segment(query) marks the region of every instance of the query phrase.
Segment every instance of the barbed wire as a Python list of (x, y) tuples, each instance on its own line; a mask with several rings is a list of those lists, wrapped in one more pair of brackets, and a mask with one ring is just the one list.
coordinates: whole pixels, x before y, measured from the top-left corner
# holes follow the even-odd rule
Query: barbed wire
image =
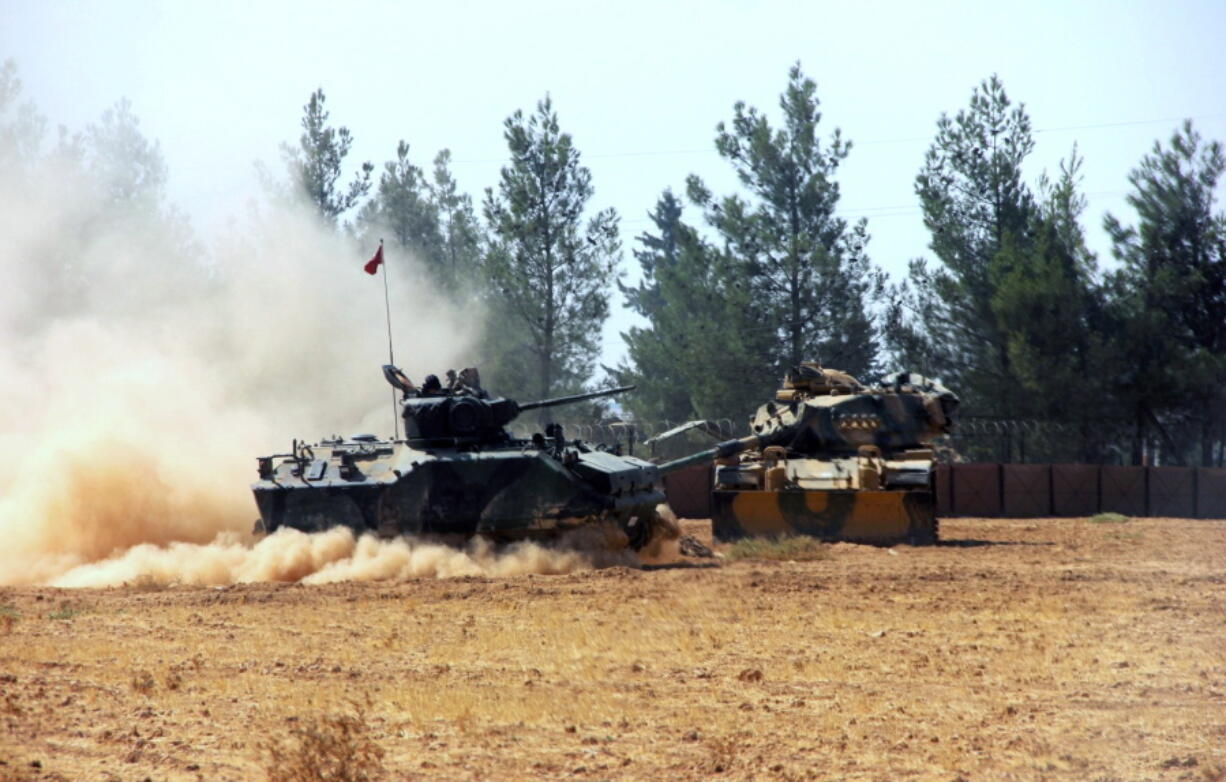
[(1019, 433), (1034, 434), (1068, 434), (1069, 428), (1065, 422), (1036, 419), (1004, 419), (982, 418), (958, 419), (951, 435), (998, 435)]

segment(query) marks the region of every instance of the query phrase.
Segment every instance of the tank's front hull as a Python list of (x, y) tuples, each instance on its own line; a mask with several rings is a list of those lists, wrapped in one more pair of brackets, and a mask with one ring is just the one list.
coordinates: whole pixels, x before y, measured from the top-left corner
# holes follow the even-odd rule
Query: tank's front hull
[(933, 494), (925, 490), (805, 490), (793, 489), (778, 491), (717, 489), (713, 493), (712, 516), (714, 537), (725, 542), (747, 536), (807, 535), (826, 540), (888, 545), (899, 543), (928, 544), (937, 541), (937, 526)]

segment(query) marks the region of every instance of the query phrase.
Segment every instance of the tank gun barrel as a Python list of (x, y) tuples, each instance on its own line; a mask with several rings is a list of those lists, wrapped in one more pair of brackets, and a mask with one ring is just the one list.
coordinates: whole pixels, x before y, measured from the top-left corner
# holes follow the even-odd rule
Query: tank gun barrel
[(708, 462), (716, 458), (726, 458), (748, 450), (760, 449), (768, 446), (788, 443), (797, 435), (796, 425), (790, 425), (736, 439), (732, 439), (720, 442), (713, 448), (656, 465), (661, 476), (698, 464)]
[(768, 438), (757, 435), (751, 435), (744, 438), (723, 441), (713, 448), (659, 464), (657, 468), (659, 474), (664, 475), (681, 470), (694, 465), (708, 462), (716, 458), (724, 458), (734, 455), (743, 451), (762, 447), (775, 438)]
[(591, 392), (524, 403), (517, 405), (520, 412), (557, 406), (584, 401), (590, 399), (622, 393), (635, 389), (635, 384)]

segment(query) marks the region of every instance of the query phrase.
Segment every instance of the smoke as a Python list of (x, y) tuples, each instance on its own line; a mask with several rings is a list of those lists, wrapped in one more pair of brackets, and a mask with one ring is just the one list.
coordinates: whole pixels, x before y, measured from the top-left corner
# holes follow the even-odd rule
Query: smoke
[[(372, 250), (323, 227), (309, 210), (294, 206), (248, 207), (247, 216), (216, 236), (195, 237), (184, 218), (154, 198), (117, 194), (77, 155), (26, 157), (21, 166), (0, 172), (0, 435), (0, 585), (118, 583), (122, 573), (153, 573), (166, 582), (211, 583), (268, 578), (279, 580), (348, 572), (391, 559), (392, 546), (344, 539), (342, 532), (318, 536), (274, 535), (252, 546), (247, 534), (257, 513), (249, 491), (257, 455), (286, 450), (291, 439), (366, 431), (389, 435), (393, 425), (389, 391), (379, 372), (387, 351), (382, 282), (361, 272)], [(436, 292), (418, 263), (388, 254), (393, 323), (398, 361), (412, 378), (462, 365), (481, 324)], [(486, 567), (480, 552), (466, 552), (475, 567)], [(407, 561), (420, 561), (420, 549), (408, 546)], [(0, 163), (21, 151), (0, 149)]]

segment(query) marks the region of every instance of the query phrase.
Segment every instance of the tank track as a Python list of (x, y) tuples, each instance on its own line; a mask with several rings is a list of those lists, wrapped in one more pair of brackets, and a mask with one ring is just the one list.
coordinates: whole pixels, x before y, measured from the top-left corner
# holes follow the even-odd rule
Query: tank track
[(917, 526), (916, 531), (909, 535), (907, 542), (912, 545), (935, 545), (939, 543), (940, 539), (939, 519), (933, 515), (929, 526), (925, 529)]

